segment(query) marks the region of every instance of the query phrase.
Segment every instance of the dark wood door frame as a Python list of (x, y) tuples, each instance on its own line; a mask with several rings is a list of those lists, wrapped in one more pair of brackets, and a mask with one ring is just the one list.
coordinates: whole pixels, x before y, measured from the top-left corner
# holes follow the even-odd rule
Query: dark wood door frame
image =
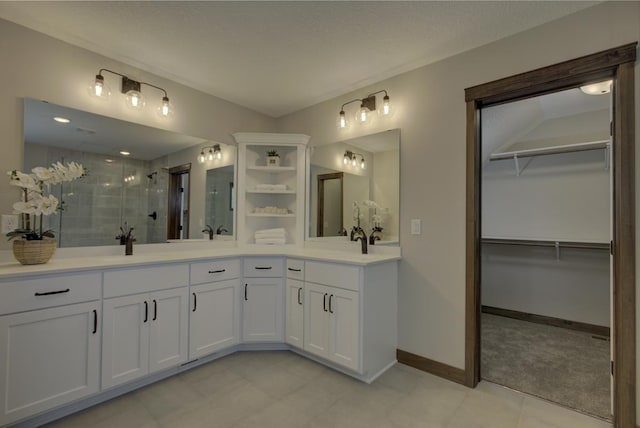
[(318, 194), (317, 201), (317, 231), (316, 236), (320, 237), (324, 235), (323, 220), (324, 222), (324, 182), (327, 180), (336, 179), (340, 179), (340, 205), (339, 209), (341, 214), (340, 217), (339, 231), (343, 230), (343, 201), (344, 197), (343, 192), (343, 180), (344, 172), (337, 172), (335, 173), (319, 174), (317, 177), (317, 189)]
[[(190, 173), (191, 163), (187, 163), (169, 169), (168, 209), (167, 224), (167, 239), (180, 239), (180, 224), (179, 220), (181, 216), (181, 204), (180, 202), (181, 194), (178, 189), (181, 187), (181, 175)], [(190, 192), (191, 179), (189, 182), (189, 188), (185, 191)], [(188, 207), (190, 204), (190, 196), (188, 199)]]
[(474, 388), (480, 379), (480, 251), (481, 133), (480, 108), (572, 88), (604, 79), (613, 79), (613, 210), (613, 316), (614, 428), (631, 428), (636, 426), (635, 271), (635, 190), (634, 69), (637, 42), (590, 55), (465, 89), (467, 120), (466, 234), (466, 278), (465, 373), (465, 385)]

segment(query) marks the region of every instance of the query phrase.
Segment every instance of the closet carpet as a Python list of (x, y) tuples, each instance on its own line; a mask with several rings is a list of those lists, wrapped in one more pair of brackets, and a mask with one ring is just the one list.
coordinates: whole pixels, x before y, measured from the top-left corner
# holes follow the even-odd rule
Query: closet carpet
[(482, 350), (481, 373), (483, 379), (554, 402), (579, 411), (602, 418), (610, 419), (610, 341), (593, 338), (592, 334), (482, 313)]

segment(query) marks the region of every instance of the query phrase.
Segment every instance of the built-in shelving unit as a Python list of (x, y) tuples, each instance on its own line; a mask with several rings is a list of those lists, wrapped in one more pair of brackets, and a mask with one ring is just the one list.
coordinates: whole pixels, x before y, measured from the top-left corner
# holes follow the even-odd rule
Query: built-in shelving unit
[[(302, 246), (304, 237), (304, 223), (305, 201), (304, 195), (305, 171), (305, 154), (309, 136), (301, 134), (253, 133), (235, 133), (234, 137), (238, 145), (238, 193), (237, 208), (238, 222), (242, 225), (238, 229), (238, 241), (240, 245), (255, 245), (254, 233), (266, 229), (278, 229), (283, 228), (286, 232), (285, 244)], [(277, 150), (280, 160), (280, 166), (267, 166), (267, 151)], [(261, 212), (262, 210), (277, 211), (282, 210), (282, 212)]]

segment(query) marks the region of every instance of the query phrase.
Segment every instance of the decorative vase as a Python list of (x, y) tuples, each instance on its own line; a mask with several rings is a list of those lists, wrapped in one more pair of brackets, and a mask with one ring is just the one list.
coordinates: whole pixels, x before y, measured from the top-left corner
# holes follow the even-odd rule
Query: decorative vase
[(17, 261), (24, 265), (44, 264), (48, 262), (54, 254), (56, 249), (57, 243), (55, 239), (30, 240), (20, 239), (13, 240), (13, 254)]
[(277, 167), (280, 166), (280, 157), (278, 156), (268, 156), (267, 159), (267, 166)]

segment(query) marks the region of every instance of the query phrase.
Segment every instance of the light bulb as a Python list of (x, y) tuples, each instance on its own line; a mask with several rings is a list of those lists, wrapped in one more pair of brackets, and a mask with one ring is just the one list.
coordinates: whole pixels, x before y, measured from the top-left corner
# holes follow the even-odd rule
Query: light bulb
[(216, 153), (216, 157), (218, 160), (222, 159), (222, 154), (220, 150), (219, 149)]
[(198, 156), (198, 162), (200, 163), (204, 163), (205, 161), (205, 154), (203, 149), (200, 154)]
[(361, 161), (360, 165), (361, 169), (365, 169), (365, 162), (364, 158), (361, 158)]
[(164, 96), (162, 99), (162, 103), (160, 107), (159, 108), (158, 106), (157, 113), (161, 118), (166, 118), (172, 115), (173, 113), (173, 107), (171, 103), (170, 102), (168, 97)]
[(213, 149), (210, 148), (208, 154), (207, 158), (210, 162), (211, 161), (214, 159), (214, 154)]
[(369, 111), (362, 103), (357, 113), (357, 120), (364, 123), (365, 122), (367, 121)]
[(344, 129), (348, 127), (348, 123), (346, 119), (345, 113), (342, 109), (339, 114), (338, 125), (338, 126), (340, 129)]
[(381, 108), (381, 114), (386, 116), (391, 114), (392, 109), (391, 108), (390, 99), (388, 95), (383, 96), (383, 104)]
[(352, 166), (356, 167), (355, 166), (357, 165), (357, 161), (355, 157), (355, 155), (352, 159)]
[(142, 95), (139, 91), (133, 90), (129, 90), (126, 94), (127, 105), (133, 109), (140, 109), (144, 107), (145, 103), (144, 99)]
[(95, 79), (90, 82), (89, 87), (89, 92), (91, 96), (101, 99), (107, 99), (110, 95), (110, 90), (108, 86), (104, 82), (104, 77), (99, 74), (95, 76)]

